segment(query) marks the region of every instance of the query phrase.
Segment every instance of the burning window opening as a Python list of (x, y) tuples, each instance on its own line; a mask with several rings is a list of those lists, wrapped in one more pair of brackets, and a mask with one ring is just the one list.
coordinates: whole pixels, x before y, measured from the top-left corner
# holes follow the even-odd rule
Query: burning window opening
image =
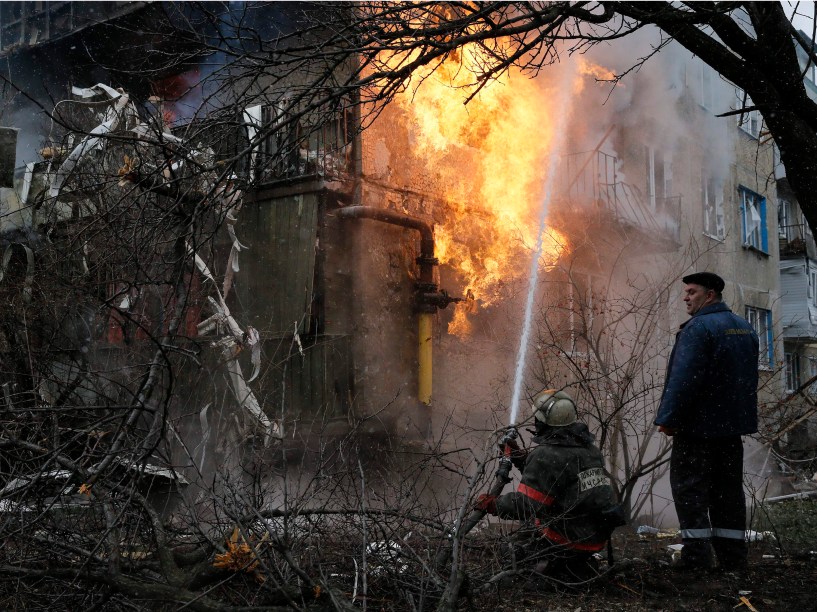
[(148, 100), (148, 111), (158, 119), (163, 130), (173, 131), (191, 122), (200, 112), (204, 103), (202, 77), (199, 67), (195, 67), (189, 70), (154, 81), (151, 85), (152, 94)]

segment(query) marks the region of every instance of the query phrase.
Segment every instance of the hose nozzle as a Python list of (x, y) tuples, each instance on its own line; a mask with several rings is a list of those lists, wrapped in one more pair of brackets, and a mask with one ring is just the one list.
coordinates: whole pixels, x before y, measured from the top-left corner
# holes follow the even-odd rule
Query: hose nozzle
[(519, 435), (517, 428), (511, 424), (506, 430), (500, 443), (504, 446), (517, 439)]

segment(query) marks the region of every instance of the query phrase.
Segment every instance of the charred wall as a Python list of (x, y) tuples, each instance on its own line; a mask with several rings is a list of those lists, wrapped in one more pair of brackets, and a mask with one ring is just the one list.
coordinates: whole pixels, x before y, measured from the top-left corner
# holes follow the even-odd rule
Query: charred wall
[(282, 418), (287, 430), (299, 420), (304, 429), (345, 426), (355, 406), (359, 403), (353, 373), (353, 339), (350, 318), (353, 301), (349, 287), (349, 265), (342, 245), (344, 240), (327, 214), (327, 192), (311, 183), (284, 189), (291, 195), (275, 195), (275, 189), (259, 192), (243, 209), (236, 231), (248, 248), (242, 257), (241, 272), (236, 278), (234, 307), (237, 314), (260, 332), (263, 343), (264, 368), (259, 379), (259, 399), (269, 415)]

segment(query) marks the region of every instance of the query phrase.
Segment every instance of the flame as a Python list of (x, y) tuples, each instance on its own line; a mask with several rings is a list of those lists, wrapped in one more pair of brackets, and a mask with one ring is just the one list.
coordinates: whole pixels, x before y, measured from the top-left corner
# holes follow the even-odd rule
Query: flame
[(590, 62), (584, 58), (579, 58), (579, 72), (583, 75), (590, 76), (599, 81), (610, 81), (612, 82), (616, 80), (616, 73), (606, 68)]
[[(557, 129), (563, 129), (554, 101), (557, 97), (542, 79), (532, 79), (513, 70), (487, 82), (478, 92), (475, 88), (475, 75), (485, 63), (481, 48), (470, 45), (438, 66), (417, 71), (396, 101), (409, 117), (413, 152), (428, 160), (428, 169), (435, 174), (445, 209), (435, 231), (436, 254), (440, 261), (456, 270), (465, 281), (464, 293), (472, 293), (483, 307), (495, 304), (506, 295), (510, 284), (527, 277), (530, 258), (536, 245), (545, 174)], [(551, 267), (568, 248), (566, 236), (549, 226), (543, 236), (542, 266)], [(469, 331), (468, 308), (458, 307), (448, 332), (465, 336)], [(475, 96), (465, 105), (465, 97), (470, 94)]]

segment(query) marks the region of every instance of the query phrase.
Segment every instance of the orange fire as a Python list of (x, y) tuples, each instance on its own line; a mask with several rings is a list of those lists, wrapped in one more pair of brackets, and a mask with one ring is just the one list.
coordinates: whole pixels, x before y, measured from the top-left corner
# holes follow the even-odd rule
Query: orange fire
[[(480, 49), (466, 46), (459, 55), (449, 59), (432, 73), (430, 69), (415, 73), (407, 88), (396, 100), (409, 119), (414, 154), (425, 158), (446, 207), (435, 233), (438, 259), (456, 270), (465, 281), (463, 293), (472, 295), (481, 306), (495, 305), (516, 283), (527, 278), (532, 254), (536, 245), (546, 172), (556, 130), (565, 129), (555, 103), (558, 96), (543, 79), (531, 79), (513, 70), (490, 82), (466, 105), (465, 97), (474, 91), (474, 72), (469, 68), (481, 64)], [(541, 266), (552, 267), (568, 247), (566, 237), (552, 227), (544, 231)], [(447, 331), (459, 335), (468, 334), (467, 308), (459, 307)]]
[[(616, 81), (616, 73), (606, 68), (590, 62), (580, 57), (578, 64), (580, 73), (583, 75), (590, 76), (599, 81)], [(616, 86), (620, 86), (618, 82)]]

